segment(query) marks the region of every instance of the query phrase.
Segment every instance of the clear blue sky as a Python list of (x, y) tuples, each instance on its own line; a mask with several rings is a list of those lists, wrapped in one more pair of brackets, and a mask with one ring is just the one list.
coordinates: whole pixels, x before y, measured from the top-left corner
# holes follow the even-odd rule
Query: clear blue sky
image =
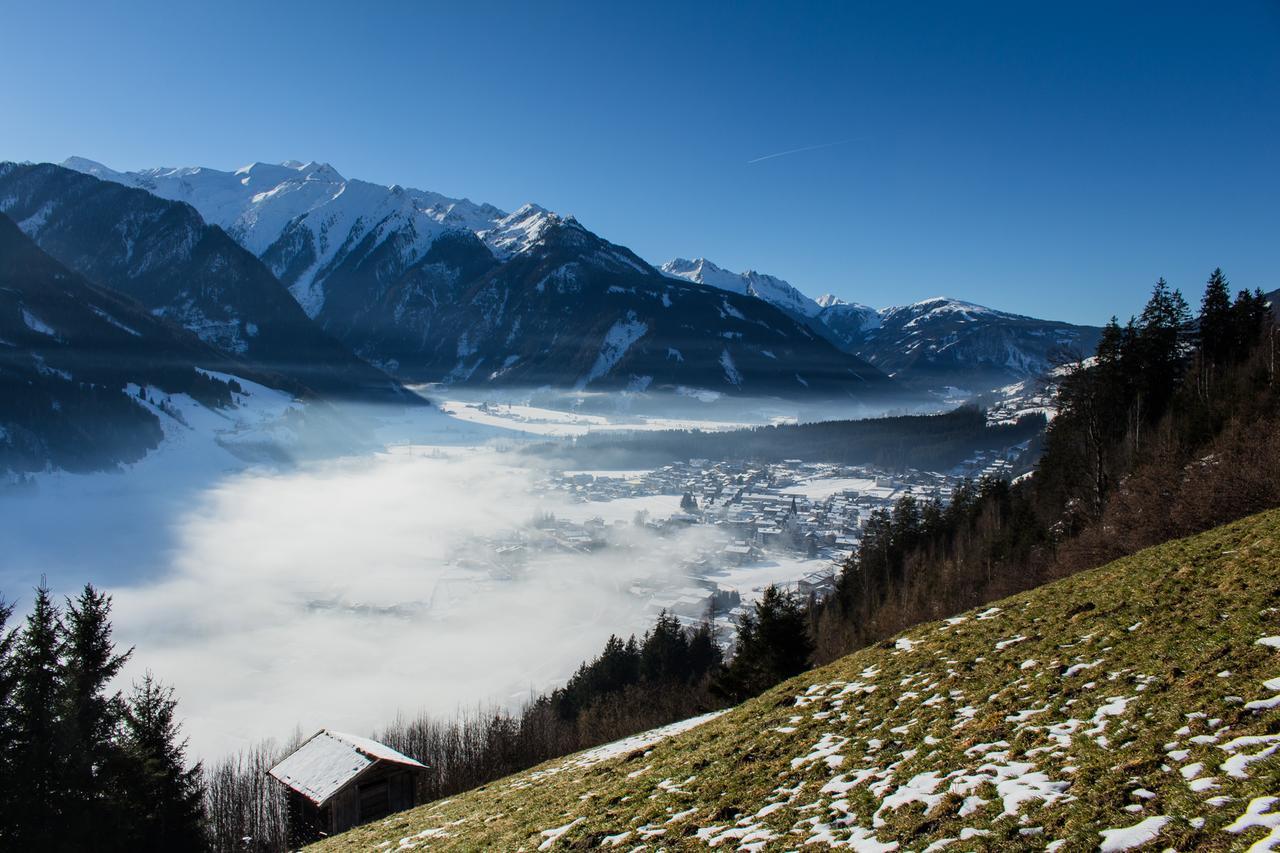
[[(566, 3), (244, 4), (123, 3), (109, 6), (4, 0), (0, 5), (0, 159), (55, 160), (77, 153), (119, 168), (198, 164), (230, 169), (254, 160), (326, 160), (349, 176), (426, 188), (512, 208), (529, 199), (567, 214), (656, 263), (674, 256), (704, 256), (733, 269), (753, 268), (783, 276), (813, 296), (825, 291), (878, 306), (946, 294), (1036, 315), (1093, 323), (1138, 310), (1153, 280), (1162, 274), (1196, 300), (1209, 270), (1221, 264), (1235, 286), (1280, 287), (1280, 2), (1042, 3)], [(825, 147), (757, 161), (768, 154), (821, 145)]]

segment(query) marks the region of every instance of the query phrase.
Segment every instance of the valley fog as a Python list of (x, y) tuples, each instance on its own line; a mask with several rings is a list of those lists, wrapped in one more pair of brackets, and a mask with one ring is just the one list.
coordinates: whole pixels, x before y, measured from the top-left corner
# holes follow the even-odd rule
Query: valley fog
[[(679, 493), (579, 503), (544, 487), (549, 472), (534, 454), (517, 452), (536, 441), (557, 440), (586, 424), (590, 430), (692, 425), (727, 428), (782, 419), (776, 405), (735, 405), (732, 421), (716, 422), (714, 404), (680, 411), (686, 420), (604, 415), (581, 416), (564, 410), (469, 402), (469, 413), (489, 412), (497, 425), (449, 416), (435, 409), (412, 412), (354, 409), (342, 412), (347, 431), (357, 423), (384, 448), (335, 458), (308, 458), (308, 448), (334, 446), (315, 435), (332, 429), (332, 413), (285, 429), (275, 409), (254, 420), (261, 396), (238, 411), (235, 429), (174, 431), (156, 454), (118, 473), (41, 475), (29, 491), (2, 495), (0, 589), (24, 614), (42, 574), (60, 600), (89, 581), (113, 596), (116, 645), (135, 650), (117, 685), (123, 688), (149, 670), (176, 689), (194, 756), (209, 760), (268, 737), (279, 739), (325, 726), (368, 734), (402, 714), (451, 715), (461, 708), (495, 704), (511, 707), (561, 682), (611, 634), (641, 633), (651, 624), (658, 607), (631, 587), (641, 577), (647, 590), (679, 589), (682, 558), (715, 546), (704, 527), (655, 534), (634, 525), (638, 511), (658, 519), (680, 511)], [(510, 568), (482, 556), (502, 548), (496, 540), (551, 516), (580, 525), (600, 517), (611, 543), (601, 550), (542, 549)], [(735, 571), (734, 583), (742, 590), (799, 575), (794, 565), (767, 561)]]

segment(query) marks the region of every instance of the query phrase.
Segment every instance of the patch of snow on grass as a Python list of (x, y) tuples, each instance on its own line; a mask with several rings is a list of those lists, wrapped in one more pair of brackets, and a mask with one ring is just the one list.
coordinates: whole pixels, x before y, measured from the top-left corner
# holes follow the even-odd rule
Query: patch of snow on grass
[(559, 827), (543, 831), (541, 834), (545, 839), (538, 847), (539, 850), (547, 850), (551, 848), (557, 840), (572, 828), (585, 819), (579, 816), (569, 823)]
[(1256, 827), (1270, 830), (1269, 834), (1248, 848), (1252, 851), (1273, 851), (1280, 843), (1280, 811), (1272, 811), (1273, 807), (1280, 802), (1280, 797), (1272, 796), (1255, 797), (1246, 808), (1246, 812), (1224, 828), (1228, 833), (1239, 834)]
[(1100, 834), (1103, 839), (1099, 847), (1099, 853), (1114, 853), (1131, 849), (1153, 841), (1171, 819), (1165, 816), (1152, 816), (1132, 826), (1102, 830)]

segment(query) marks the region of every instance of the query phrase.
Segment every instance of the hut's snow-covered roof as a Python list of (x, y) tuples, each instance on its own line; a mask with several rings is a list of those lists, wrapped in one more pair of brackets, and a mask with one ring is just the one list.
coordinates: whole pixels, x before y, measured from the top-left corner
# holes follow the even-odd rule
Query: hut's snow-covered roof
[(425, 767), (417, 761), (373, 740), (354, 735), (322, 729), (306, 741), (296, 750), (269, 770), (271, 776), (310, 799), (318, 805), (322, 805), (349, 782), (373, 764), (384, 761), (416, 767)]

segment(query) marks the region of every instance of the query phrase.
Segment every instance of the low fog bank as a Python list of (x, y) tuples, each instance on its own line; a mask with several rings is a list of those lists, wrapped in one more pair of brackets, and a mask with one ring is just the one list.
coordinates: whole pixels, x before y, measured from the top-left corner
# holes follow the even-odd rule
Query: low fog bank
[[(97, 561), (86, 547), (58, 548), (56, 519), (27, 532), (0, 521), (8, 541), (21, 540), (23, 554), (63, 553), (56, 567), (36, 560), (21, 570), (5, 556), (6, 595), (29, 605), (30, 590), (13, 586), (19, 575), (31, 584), (30, 565), (41, 565), (55, 591), (67, 594), (89, 579), (114, 594), (117, 642), (137, 649), (120, 681), (127, 684), (148, 669), (176, 687), (195, 756), (213, 758), (263, 738), (326, 726), (366, 733), (389, 722), (400, 712), (447, 715), (483, 702), (513, 706), (567, 677), (582, 659), (596, 651), (611, 632), (642, 631), (651, 620), (644, 599), (626, 592), (636, 575), (661, 575), (677, 564), (670, 554), (695, 545), (662, 540), (628, 527), (615, 531), (616, 546), (598, 553), (543, 552), (512, 571), (494, 570), (485, 538), (522, 528), (548, 511), (580, 516), (583, 510), (529, 494), (538, 471), (493, 450), (410, 446), (357, 457), (230, 474), (197, 492), (170, 493), (166, 519), (164, 498), (130, 494), (128, 477), (71, 510), (82, 533), (96, 505), (106, 516), (92, 532), (121, 524)], [(140, 528), (124, 522), (130, 511), (139, 513)]]
[[(118, 644), (137, 647), (122, 684), (149, 670), (176, 687), (195, 755), (210, 759), (258, 740), (326, 726), (368, 733), (403, 712), (448, 715), (481, 702), (513, 706), (565, 678), (611, 634), (641, 631), (653, 620), (644, 596), (627, 592), (637, 578), (680, 586), (679, 557), (698, 549), (701, 530), (662, 539), (624, 525), (611, 528), (612, 547), (592, 553), (540, 550), (512, 572), (469, 556), (476, 549), (493, 552), (492, 537), (523, 527), (547, 512), (582, 521), (594, 514), (625, 523), (636, 508), (601, 504), (568, 505), (530, 493), (548, 461), (526, 451), (532, 443), (599, 430), (669, 427), (680, 418), (718, 428), (807, 420), (806, 410), (780, 401), (658, 395), (604, 395), (506, 391), (499, 399), (518, 404), (483, 421), (451, 416), (438, 408), (280, 407), (261, 418), (188, 412), (188, 422), (168, 429), (162, 448), (124, 471), (88, 475), (44, 474), (21, 494), (0, 494), (0, 591), (24, 613), (42, 575), (58, 595), (71, 595), (87, 580), (113, 594)], [(441, 405), (450, 389), (427, 389), (424, 396)], [(498, 396), (472, 397), (470, 416)]]

